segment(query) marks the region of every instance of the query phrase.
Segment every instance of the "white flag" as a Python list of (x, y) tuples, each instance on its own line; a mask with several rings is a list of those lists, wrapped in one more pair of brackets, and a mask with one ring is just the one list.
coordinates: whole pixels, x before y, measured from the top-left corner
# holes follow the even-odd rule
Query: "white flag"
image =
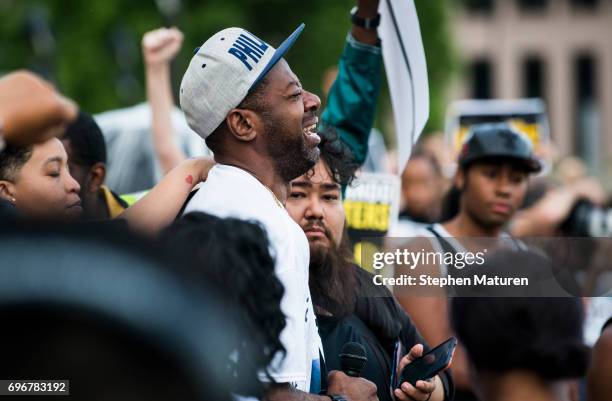
[(400, 173), (404, 168), (414, 144), (418, 139), (423, 130), (429, 116), (429, 95), (427, 69), (417, 13), (413, 0), (380, 0), (381, 23), (378, 31), (382, 41), (382, 49), (385, 68), (390, 91), (394, 117), (398, 150), (398, 165)]

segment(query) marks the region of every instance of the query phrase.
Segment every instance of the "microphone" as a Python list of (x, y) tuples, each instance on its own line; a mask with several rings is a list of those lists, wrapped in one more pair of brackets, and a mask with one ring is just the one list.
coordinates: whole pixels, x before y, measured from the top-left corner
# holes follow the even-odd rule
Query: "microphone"
[(356, 342), (348, 342), (343, 346), (339, 355), (341, 368), (345, 374), (351, 377), (360, 377), (367, 361), (366, 349), (360, 344)]

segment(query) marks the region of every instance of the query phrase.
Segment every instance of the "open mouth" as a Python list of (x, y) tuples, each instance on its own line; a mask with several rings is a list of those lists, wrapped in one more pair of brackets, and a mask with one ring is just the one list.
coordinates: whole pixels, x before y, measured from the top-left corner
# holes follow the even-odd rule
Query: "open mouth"
[(317, 146), (320, 142), (320, 138), (316, 130), (317, 128), (317, 121), (316, 119), (314, 123), (304, 127), (303, 129), (303, 133), (307, 140), (311, 146), (312, 147)]

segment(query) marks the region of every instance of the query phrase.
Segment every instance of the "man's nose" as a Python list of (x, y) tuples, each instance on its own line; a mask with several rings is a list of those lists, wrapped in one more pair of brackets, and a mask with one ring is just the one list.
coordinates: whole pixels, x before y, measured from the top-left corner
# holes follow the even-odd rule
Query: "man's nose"
[(323, 213), (323, 209), (321, 203), (317, 198), (318, 197), (311, 197), (305, 214), (306, 219), (323, 219), (324, 214)]
[(79, 193), (80, 191), (80, 185), (69, 173), (68, 175), (66, 184), (66, 188), (67, 192), (72, 192)]
[(307, 112), (315, 112), (319, 110), (321, 106), (321, 101), (319, 97), (313, 93), (312, 93), (308, 91), (304, 91), (303, 101), (304, 103), (304, 111)]
[(496, 186), (496, 190), (499, 194), (504, 195), (506, 195), (510, 194), (511, 190), (511, 179), (508, 174), (503, 173), (505, 174), (500, 174), (499, 178), (497, 179)]

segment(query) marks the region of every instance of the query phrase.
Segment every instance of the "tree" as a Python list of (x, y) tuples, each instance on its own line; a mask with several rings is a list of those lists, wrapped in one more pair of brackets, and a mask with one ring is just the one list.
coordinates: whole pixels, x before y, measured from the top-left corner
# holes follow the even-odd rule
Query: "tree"
[[(82, 1), (72, 0), (26, 1), (0, 0), (0, 71), (8, 71), (20, 68), (32, 69), (53, 80), (60, 90), (77, 101), (83, 109), (95, 113), (144, 101), (143, 70), (139, 41), (146, 31), (170, 23), (176, 24), (185, 34), (185, 44), (174, 65), (173, 78), (176, 89), (195, 48), (216, 31), (229, 26), (241, 26), (255, 33), (273, 45), (277, 45), (302, 22), (306, 22), (306, 29), (297, 45), (288, 54), (288, 61), (305, 86), (316, 93), (320, 92), (322, 72), (335, 64), (342, 50), (345, 36), (350, 27), (348, 12), (354, 4), (354, 0), (312, 0), (300, 2), (291, 0), (184, 0), (177, 3), (182, 6), (175, 14), (167, 10), (177, 1), (165, 0), (100, 0)], [(427, 129), (441, 128), (445, 104), (443, 95), (454, 64), (448, 29), (448, 0), (416, 0), (428, 64), (431, 104), (431, 116)], [(160, 12), (160, 8), (166, 10), (165, 16)]]

